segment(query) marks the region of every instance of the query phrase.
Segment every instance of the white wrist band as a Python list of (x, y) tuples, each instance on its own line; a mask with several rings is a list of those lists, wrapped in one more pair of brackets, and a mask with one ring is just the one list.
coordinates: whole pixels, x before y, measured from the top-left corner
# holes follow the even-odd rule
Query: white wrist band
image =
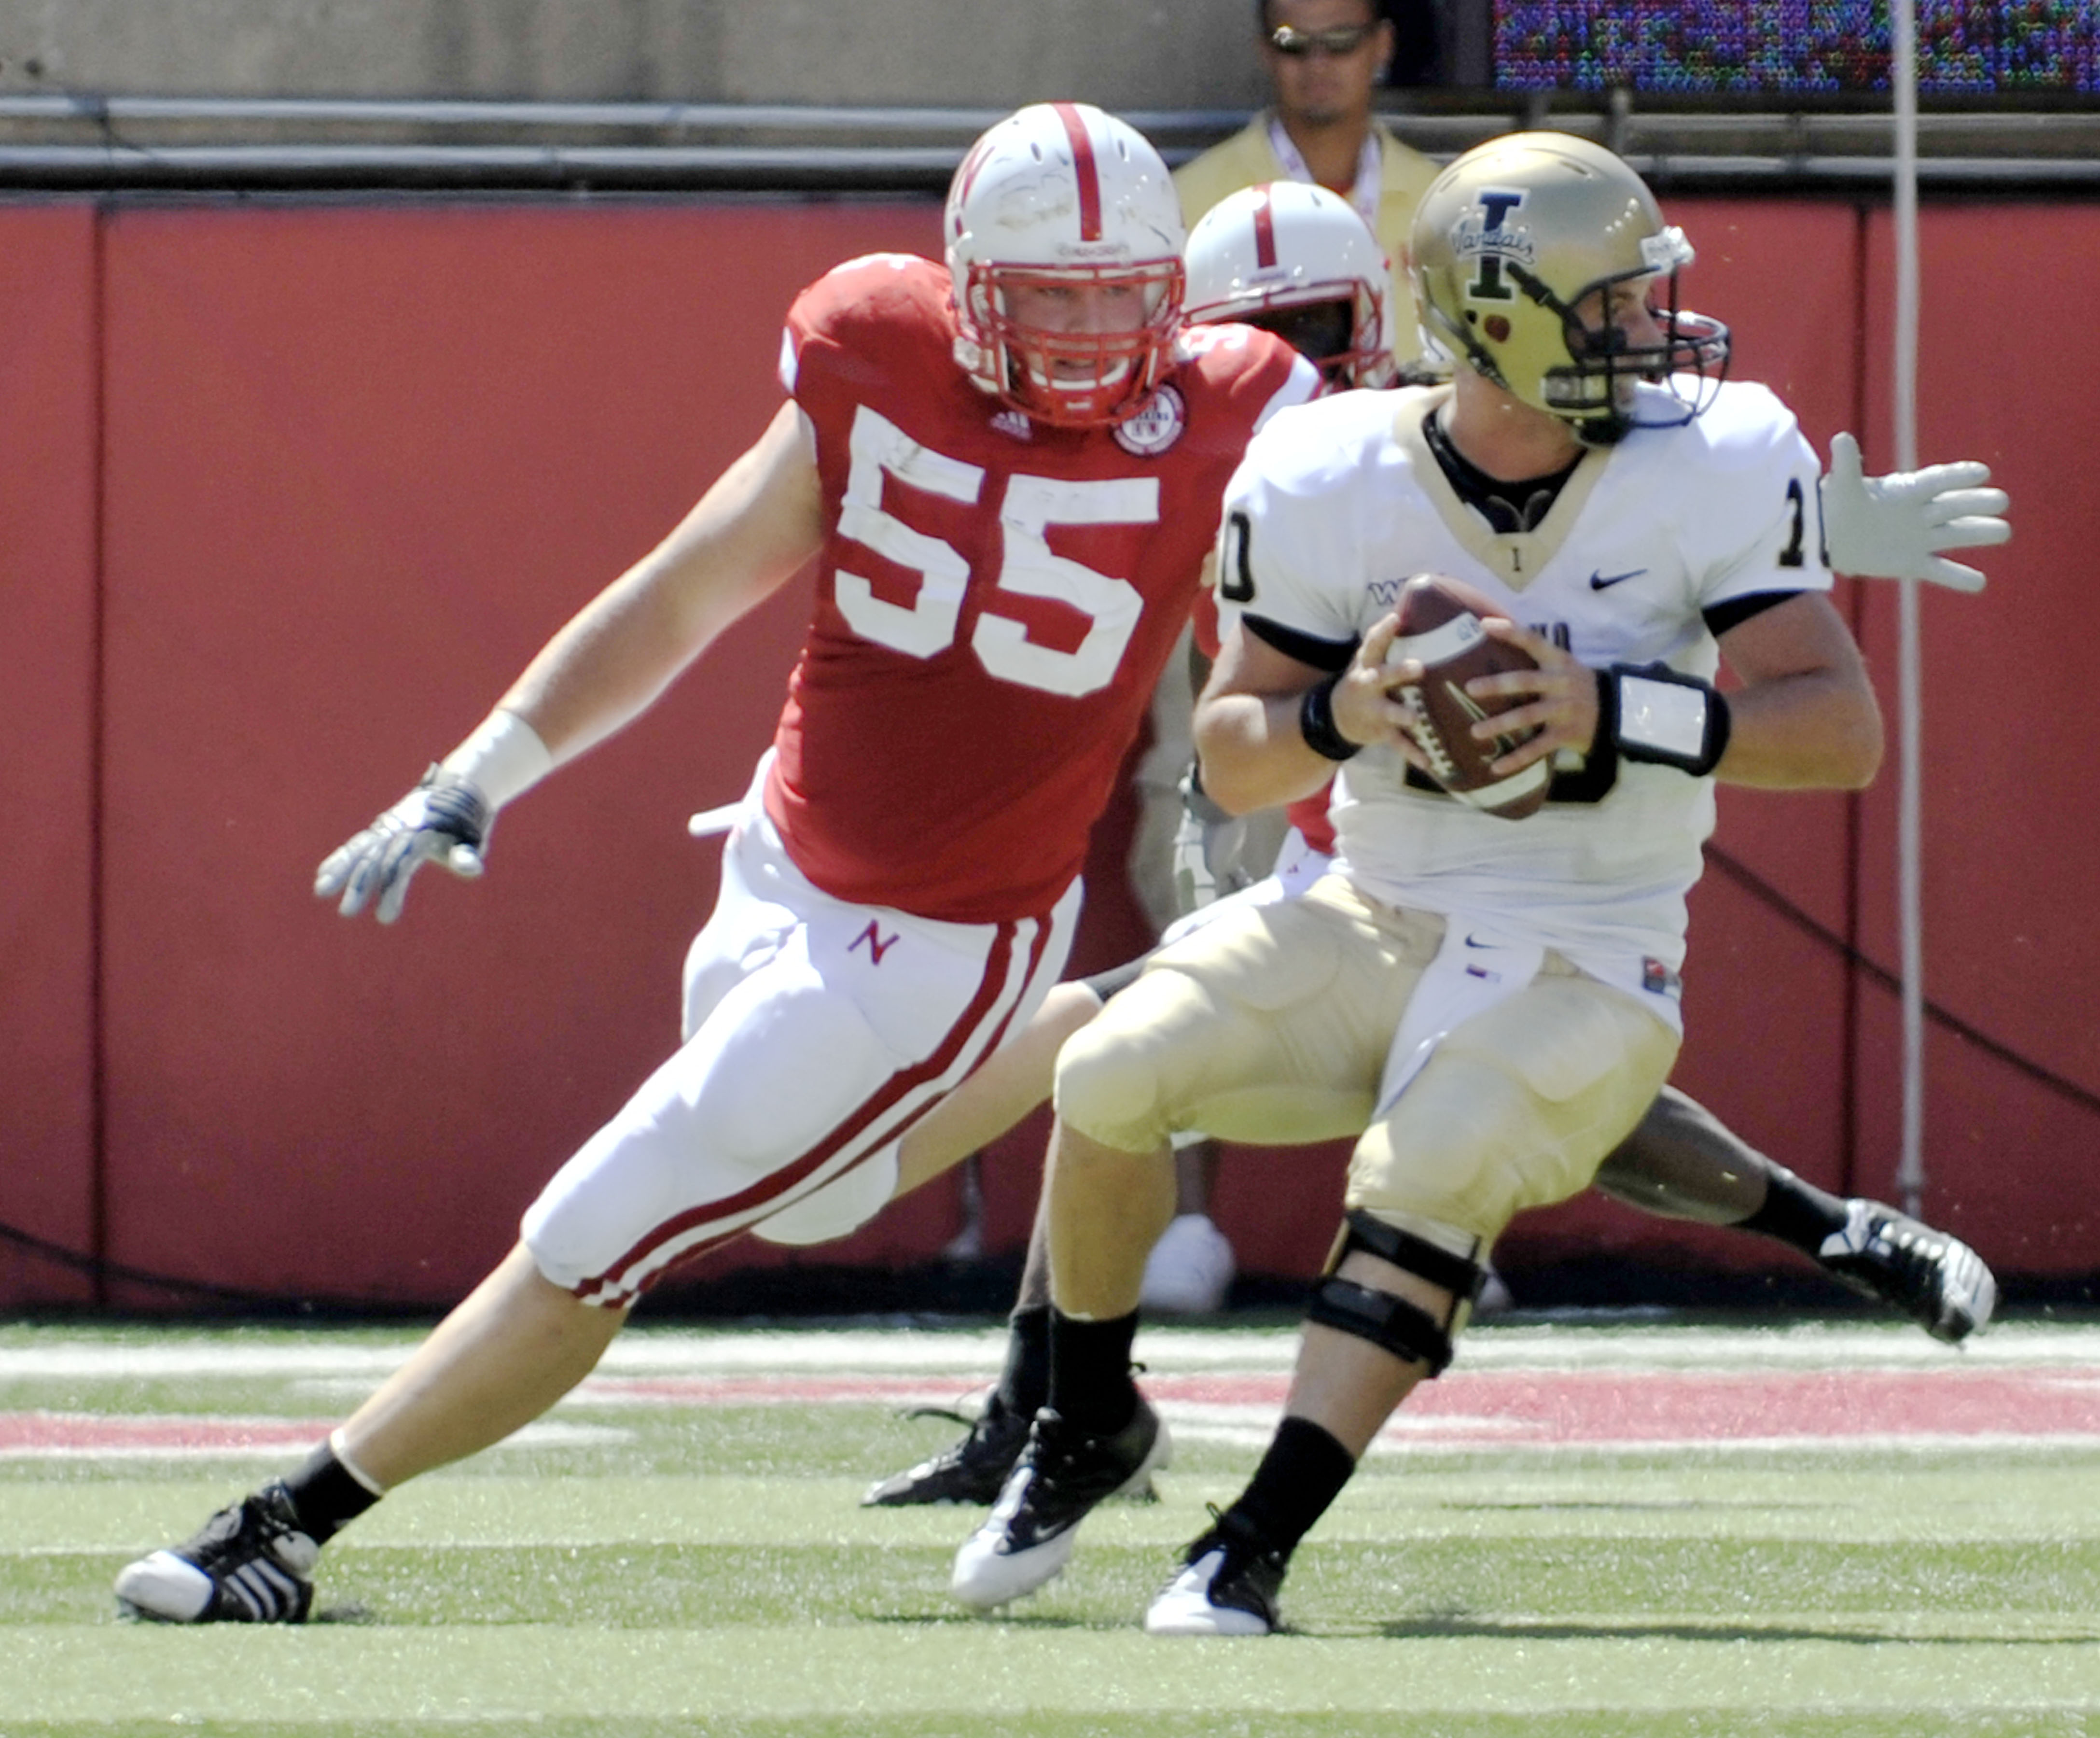
[(528, 789), (553, 770), (554, 763), (549, 750), (530, 723), (518, 714), (498, 707), (440, 763), (445, 770), (473, 782), (493, 807), (500, 807)]

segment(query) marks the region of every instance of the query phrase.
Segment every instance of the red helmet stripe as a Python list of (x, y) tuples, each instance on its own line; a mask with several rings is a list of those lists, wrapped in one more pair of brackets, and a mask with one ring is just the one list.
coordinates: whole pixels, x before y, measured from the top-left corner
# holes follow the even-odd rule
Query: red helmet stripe
[(1254, 213), (1254, 223), (1257, 266), (1263, 269), (1273, 268), (1277, 264), (1273, 206), (1268, 188), (1262, 188)]
[(967, 201), (975, 180), (990, 151), (991, 135), (988, 133), (976, 141), (958, 170), (954, 202), (959, 207)]
[(1100, 241), (1103, 237), (1100, 180), (1092, 143), (1075, 104), (1058, 103), (1052, 105), (1062, 122), (1073, 152), (1079, 201), (1080, 241)]

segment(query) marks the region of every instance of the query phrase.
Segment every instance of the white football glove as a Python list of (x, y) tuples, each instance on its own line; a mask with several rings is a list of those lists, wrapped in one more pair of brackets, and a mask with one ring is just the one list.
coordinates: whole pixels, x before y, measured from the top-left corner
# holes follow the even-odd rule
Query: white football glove
[(355, 917), (376, 893), (377, 922), (390, 925), (399, 916), (413, 873), (426, 862), (437, 862), (461, 878), (477, 878), (483, 872), (483, 852), (496, 812), (488, 798), (474, 782), (434, 764), (418, 786), (323, 861), (315, 873), (315, 891), (317, 898), (342, 894), (339, 909), (343, 917)]
[(1988, 487), (1989, 468), (1979, 462), (1958, 462), (1874, 478), (1864, 477), (1859, 443), (1847, 432), (1833, 439), (1830, 471), (1820, 486), (1828, 563), (1838, 573), (1859, 577), (1919, 579), (1970, 594), (1983, 590), (1986, 578), (1980, 571), (1945, 558), (1943, 551), (1992, 546), (2008, 541), (2011, 528), (2002, 517), (2010, 501), (2003, 489)]
[(1184, 807), (1174, 845), (1174, 881), (1177, 909), (1184, 917), (1251, 884), (1254, 878), (1240, 862), (1248, 839), (1246, 819), (1229, 814), (1203, 792), (1193, 766), (1180, 783)]

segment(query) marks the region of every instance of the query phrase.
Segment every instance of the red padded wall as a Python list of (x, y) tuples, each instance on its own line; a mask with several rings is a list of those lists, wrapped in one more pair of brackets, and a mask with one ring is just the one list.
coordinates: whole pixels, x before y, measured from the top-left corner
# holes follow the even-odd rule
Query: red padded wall
[[(1930, 1210), (2014, 1271), (2091, 1271), (2100, 1262), (2100, 1223), (2089, 1157), (2100, 1145), (2100, 1014), (2093, 985), (2100, 980), (2100, 860), (2088, 797), (2100, 788), (2100, 738), (2076, 723), (2090, 710), (2100, 495), (2089, 475), (2100, 440), (2100, 356), (2089, 339), (2089, 261), (2100, 270), (2100, 209), (1990, 203), (1931, 213), (1922, 234), (1919, 444), (1923, 457), (1983, 457), (2014, 498), (2015, 540), (1988, 556), (1989, 589), (1974, 599), (1927, 590), (1921, 599), (1925, 984), (1927, 997), (1988, 1041), (2058, 1077), (2046, 1084), (1935, 1022), (1928, 1024), (1926, 1165)], [(1885, 1187), (1899, 1147), (1901, 1037), (1895, 997), (1863, 988), (1858, 1137), (1868, 1182)], [(1866, 949), (1890, 968), (1899, 962), (1895, 839), (1898, 794), (1893, 767), (1866, 799), (1870, 825), (1861, 887)], [(1869, 465), (1892, 462), (1891, 364), (1885, 332), (1867, 337)], [(1869, 306), (1893, 305), (1893, 228), (1881, 218), (1868, 230)], [(1891, 669), (1898, 629), (1893, 599), (1875, 596), (1864, 633)]]
[[(646, 719), (502, 819), (486, 882), (470, 887), (426, 873), (398, 928), (341, 922), (311, 897), (315, 863), (466, 732), (554, 627), (663, 533), (771, 415), (780, 315), (797, 288), (844, 256), (937, 239), (929, 206), (129, 210), (108, 232), (108, 1024), (111, 1252), (125, 1261), (254, 1288), (435, 1301), (458, 1295), (502, 1250), (537, 1186), (677, 1041), (678, 962), (712, 898), (715, 847), (686, 838), (686, 814), (738, 795), (771, 726), (807, 595), (799, 586), (739, 627)], [(871, 1232), (857, 1253), (880, 1258), (910, 1228), (908, 1214)]]
[[(75, 205), (0, 207), (0, 1223), (69, 1250), (86, 1251), (93, 1243), (95, 1209), (93, 922), (97, 465), (94, 218), (90, 207)], [(92, 1296), (86, 1280), (11, 1241), (0, 1245), (0, 1295), (71, 1302)]]
[[(501, 1251), (537, 1185), (675, 1040), (678, 958), (712, 896), (713, 851), (685, 838), (685, 813), (734, 796), (769, 731), (807, 597), (799, 585), (740, 626), (647, 719), (503, 818), (483, 885), (424, 877), (398, 929), (341, 923), (308, 894), (314, 863), (463, 734), (556, 625), (663, 533), (772, 411), (779, 316), (796, 287), (852, 253), (936, 244), (932, 204), (756, 203), (4, 209), (0, 250), (0, 633), (15, 727), (0, 767), (0, 887), (2, 1223), (85, 1249), (106, 1199), (107, 1254), (152, 1269), (257, 1289), (438, 1303), (457, 1297)], [(2080, 629), (2095, 521), (2082, 463), (2100, 364), (2082, 343), (2081, 259), (2100, 255), (2100, 213), (1974, 205), (1927, 209), (1921, 442), (1926, 457), (1984, 456), (2016, 494), (2018, 534), (1981, 599), (1926, 593), (1927, 914), (1931, 994), (1956, 1016), (2069, 1084), (2054, 1090), (1961, 1038), (1934, 1037), (1928, 1205), (2010, 1271), (2092, 1271), (2093, 1187), (2076, 1162), (2093, 1142), (2100, 1040), (2093, 1015), (2093, 749), (2061, 749), (2087, 679)], [(1834, 952), (1717, 869), (1696, 891), (1683, 1084), (1776, 1156), (1828, 1186), (1890, 1192), (1897, 1128), (1895, 1004)], [(1739, 374), (1777, 387), (1820, 449), (1848, 426), (1888, 465), (1886, 223), (1824, 202), (1672, 201), (1701, 250), (1687, 291), (1736, 329)], [(1876, 962), (1894, 964), (1894, 764), (1866, 800), (1725, 792), (1717, 848)], [(1248, 1268), (1301, 1272), (1319, 1258), (1335, 1219), (1340, 1153), (1332, 1148), (1229, 1161), (1219, 1202)], [(1524, 1223), (1506, 1247), (1516, 1265), (1586, 1253), (1761, 1265), (1784, 1257), (1750, 1240), (1660, 1225), (1591, 1198)], [(920, 1259), (955, 1227), (954, 1190), (938, 1187), (847, 1242), (796, 1258), (747, 1244), (730, 1261)], [(1145, 939), (1119, 877), (1127, 818), (1113, 815), (1096, 842), (1081, 969), (1108, 964)], [(986, 1178), (995, 1244), (1026, 1235), (1041, 1125), (1004, 1140)], [(1891, 714), (1895, 699), (1893, 593), (1869, 585), (1844, 590)], [(64, 1268), (0, 1250), (0, 1294), (18, 1302), (86, 1295)], [(2054, 269), (2009, 282), (2003, 264), (2045, 222)], [(1981, 670), (2018, 669), (2018, 685), (1978, 703)], [(163, 1307), (170, 1294), (117, 1286), (117, 1302)], [(1971, 309), (1994, 307), (1988, 351)]]

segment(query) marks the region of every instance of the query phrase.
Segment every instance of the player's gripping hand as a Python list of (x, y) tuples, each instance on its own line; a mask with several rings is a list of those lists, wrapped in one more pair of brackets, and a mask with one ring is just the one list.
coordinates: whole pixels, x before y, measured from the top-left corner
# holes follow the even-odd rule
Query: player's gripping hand
[(1249, 886), (1253, 880), (1242, 861), (1249, 829), (1246, 818), (1229, 814), (1202, 790), (1197, 769), (1193, 764), (1179, 785), (1184, 808), (1174, 842), (1174, 882), (1177, 910), (1184, 916)]
[(1527, 652), (1536, 667), (1476, 678), (1467, 684), (1468, 691), (1476, 700), (1496, 701), (1506, 708), (1473, 725), (1474, 736), (1485, 741), (1502, 735), (1520, 738), (1514, 749), (1491, 763), (1497, 777), (1510, 777), (1524, 767), (1565, 749), (1586, 756), (1593, 751), (1601, 716), (1598, 673), (1551, 639), (1515, 621), (1493, 617), (1484, 622), (1488, 635)]
[(339, 909), (344, 917), (355, 917), (377, 896), (375, 915), (382, 924), (391, 924), (399, 916), (412, 876), (426, 862), (439, 862), (457, 876), (470, 878), (483, 873), (484, 847), (494, 819), (494, 807), (474, 782), (434, 765), (416, 788), (323, 861), (315, 873), (316, 897), (342, 896)]
[(2001, 516), (2010, 502), (2004, 490), (1988, 487), (1989, 468), (1979, 462), (1959, 462), (1874, 478), (1864, 477), (1859, 444), (1848, 432), (1833, 439), (1830, 471), (1820, 488), (1829, 564), (1837, 572), (1859, 577), (1919, 579), (1972, 594), (1983, 589), (1986, 578), (1980, 571), (1946, 558), (1942, 551), (1994, 546), (2009, 540), (2011, 528)]
[(1330, 701), (1331, 714), (1337, 731), (1345, 741), (1366, 747), (1383, 745), (1394, 749), (1426, 776), (1432, 776), (1431, 763), (1412, 734), (1415, 714), (1401, 692), (1408, 683), (1421, 679), (1419, 664), (1388, 662), (1399, 628), (1397, 614), (1388, 613), (1368, 630), (1348, 666), (1334, 683)]

